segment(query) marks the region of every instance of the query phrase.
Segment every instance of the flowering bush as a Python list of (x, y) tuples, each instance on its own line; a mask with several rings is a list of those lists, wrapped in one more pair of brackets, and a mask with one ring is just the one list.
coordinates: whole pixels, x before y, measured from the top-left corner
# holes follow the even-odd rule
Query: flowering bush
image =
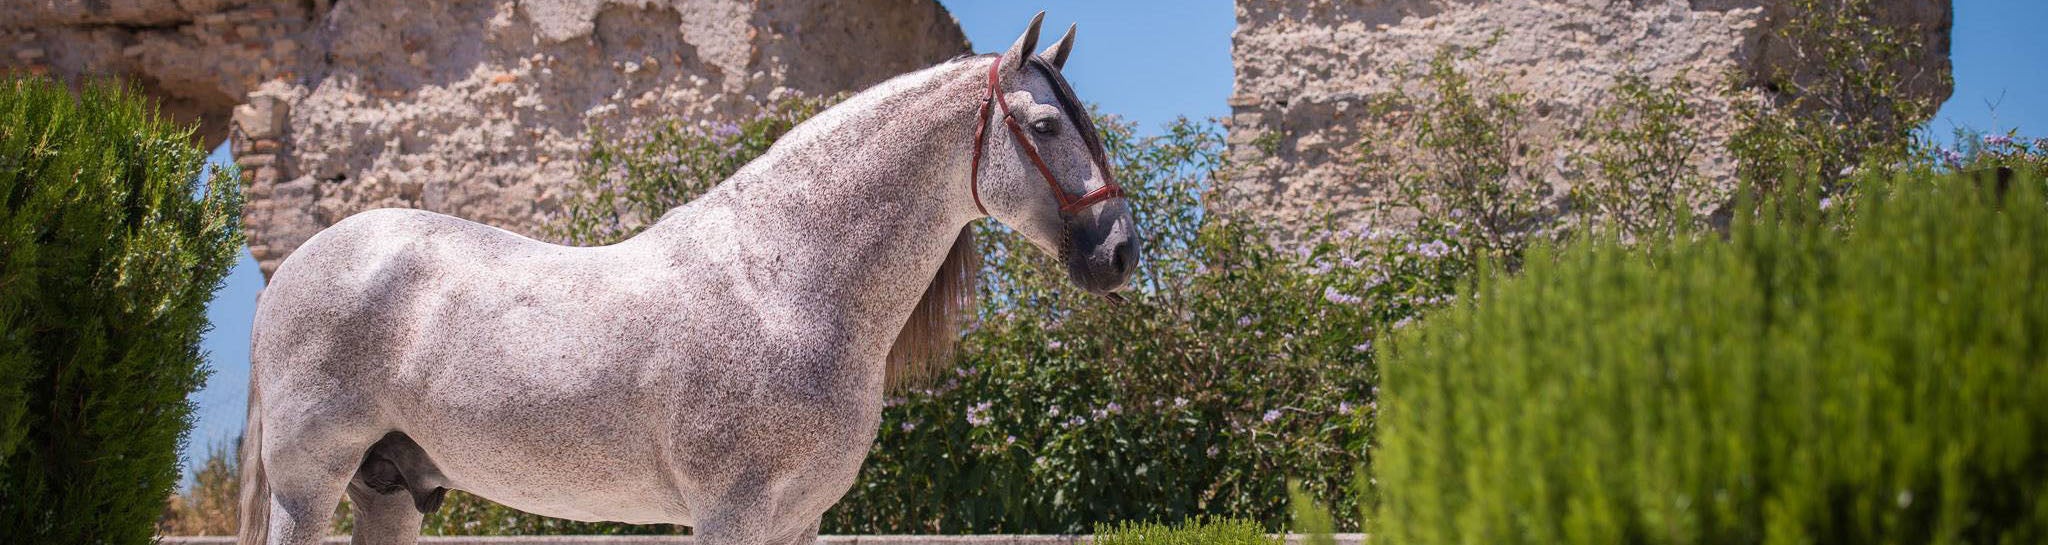
[(2008, 170), (2026, 172), (2038, 176), (2048, 176), (2048, 138), (2025, 138), (2014, 129), (2004, 133), (1987, 134), (1967, 129), (1958, 129), (1955, 134), (1956, 147), (1935, 147), (1933, 161), (1942, 167), (1954, 171), (1963, 172)]
[(1141, 138), (1112, 118), (1100, 123), (1120, 180), (1129, 188), (1148, 244), (1147, 260), (1130, 303), (1113, 306), (1070, 287), (1056, 262), (994, 224), (983, 224), (985, 303), (963, 344), (961, 365), (951, 381), (892, 400), (877, 442), (853, 491), (826, 516), (825, 531), (838, 533), (1084, 532), (1099, 523), (1123, 520), (1183, 520), (1203, 515), (1241, 517), (1278, 529), (1285, 521), (1288, 477), (1346, 506), (1359, 501), (1346, 485), (1368, 457), (1377, 380), (1368, 338), (1380, 329), (1407, 323), (1417, 312), (1448, 299), (1453, 281), (1468, 267), (1456, 242), (1361, 230), (1321, 229), (1297, 250), (1276, 248), (1265, 231), (1246, 221), (1206, 214), (1199, 203), (1220, 163), (1221, 135), (1213, 124), (1181, 121), (1157, 137)]

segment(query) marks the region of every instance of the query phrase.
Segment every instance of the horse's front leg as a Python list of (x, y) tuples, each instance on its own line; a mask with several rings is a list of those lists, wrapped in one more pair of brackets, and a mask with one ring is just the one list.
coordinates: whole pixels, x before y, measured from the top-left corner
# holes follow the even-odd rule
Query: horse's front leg
[(817, 544), (821, 520), (813, 520), (807, 527), (809, 528), (800, 532), (789, 540), (784, 542), (783, 545), (812, 545)]
[(351, 545), (411, 545), (417, 542), (424, 516), (416, 505), (413, 495), (403, 488), (394, 491), (380, 492), (365, 484), (360, 473), (350, 484), (347, 490), (354, 518), (351, 540)]
[(768, 491), (772, 488), (764, 479), (743, 479), (733, 482), (698, 514), (692, 533), (700, 545), (780, 545), (781, 540), (774, 502)]

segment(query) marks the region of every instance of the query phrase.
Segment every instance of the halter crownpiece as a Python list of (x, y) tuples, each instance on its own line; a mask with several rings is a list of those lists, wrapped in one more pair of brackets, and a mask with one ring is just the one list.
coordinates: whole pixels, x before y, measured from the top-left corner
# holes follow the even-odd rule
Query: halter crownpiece
[[(1011, 110), (1005, 105), (1000, 108), (1006, 124), (1023, 151), (1033, 162), (1047, 183), (1060, 206), (1059, 210), (1062, 215), (1072, 215), (1090, 206), (1110, 199), (1124, 197), (1124, 192), (1116, 181), (1101, 153), (1090, 153), (1091, 159), (1106, 177), (1106, 184), (1077, 198), (1065, 192)], [(985, 216), (989, 215), (979, 196), (979, 168), (986, 143), (993, 111), (999, 102), (999, 70), (1004, 59), (999, 53), (989, 71), (988, 90), (979, 114), (971, 172), (970, 187), (978, 210)]]

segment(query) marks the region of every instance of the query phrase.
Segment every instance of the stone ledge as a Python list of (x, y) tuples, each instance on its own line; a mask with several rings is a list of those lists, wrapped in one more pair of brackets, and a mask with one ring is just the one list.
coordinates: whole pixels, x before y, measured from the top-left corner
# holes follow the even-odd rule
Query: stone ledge
[[(1077, 545), (1091, 541), (1089, 536), (1063, 535), (884, 535), (858, 536), (822, 536), (818, 542), (825, 545)], [(493, 536), (489, 537), (425, 536), (417, 541), (423, 545), (683, 545), (695, 543), (691, 536), (614, 536), (577, 535), (573, 536)], [(163, 545), (236, 545), (233, 536), (207, 536), (203, 537), (165, 537), (160, 540)], [(1362, 545), (1366, 539), (1363, 534), (1335, 534), (1336, 545)], [(336, 536), (325, 539), (322, 545), (343, 545), (348, 543), (348, 537)], [(1289, 545), (1299, 545), (1305, 541), (1304, 536), (1292, 534), (1287, 536)]]

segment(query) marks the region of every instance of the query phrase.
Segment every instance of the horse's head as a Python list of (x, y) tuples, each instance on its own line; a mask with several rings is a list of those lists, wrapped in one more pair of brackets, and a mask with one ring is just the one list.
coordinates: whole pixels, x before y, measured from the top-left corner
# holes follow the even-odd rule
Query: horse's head
[(1076, 98), (1060, 72), (1073, 47), (1074, 27), (1042, 53), (1035, 54), (1042, 12), (1012, 47), (995, 62), (988, 75), (994, 100), (984, 116), (978, 148), (977, 201), (986, 213), (1023, 235), (1042, 250), (1061, 257), (1073, 282), (1097, 294), (1108, 294), (1122, 288), (1140, 263), (1140, 243), (1130, 207), (1115, 181), (1100, 138), (1084, 105)]

